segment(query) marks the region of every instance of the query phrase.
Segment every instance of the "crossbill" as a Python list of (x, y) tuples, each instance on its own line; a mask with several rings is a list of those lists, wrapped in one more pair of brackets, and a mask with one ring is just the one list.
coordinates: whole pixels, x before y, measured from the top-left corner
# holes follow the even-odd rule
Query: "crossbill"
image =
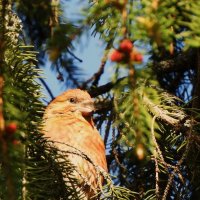
[(69, 152), (68, 158), (71, 162), (76, 168), (74, 174), (79, 181), (80, 185), (84, 192), (87, 199), (90, 199), (101, 186), (103, 182), (103, 178), (100, 174), (100, 180), (97, 168), (104, 171), (107, 171), (107, 166), (105, 152), (105, 147), (102, 139), (98, 131), (95, 127), (92, 119), (92, 115), (94, 111), (94, 104), (92, 99), (89, 94), (85, 91), (78, 89), (72, 89), (63, 93), (54, 99), (47, 107), (44, 114), (44, 120), (43, 131), (46, 137), (53, 141), (56, 146), (59, 150), (68, 152), (72, 151), (73, 153), (73, 148), (78, 150), (88, 157), (89, 159), (84, 158), (84, 156), (77, 155)]

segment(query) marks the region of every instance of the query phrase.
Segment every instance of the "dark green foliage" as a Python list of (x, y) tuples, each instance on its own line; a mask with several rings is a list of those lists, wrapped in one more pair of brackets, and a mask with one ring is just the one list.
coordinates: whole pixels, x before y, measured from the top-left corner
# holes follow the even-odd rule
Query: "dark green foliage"
[(27, 159), (26, 163), (27, 167), (25, 176), (27, 181), (26, 186), (27, 194), (28, 198), (33, 199), (81, 199), (81, 192), (79, 187), (78, 189), (78, 182), (73, 175), (74, 167), (67, 159), (67, 155), (63, 154), (64, 153), (58, 151), (53, 145), (53, 143), (48, 142), (40, 135), (36, 136), (33, 136), (29, 139), (32, 141), (30, 145), (27, 146)]
[[(194, 108), (199, 108), (198, 100), (194, 100), (188, 104), (184, 105), (184, 102), (188, 102), (192, 97), (199, 98), (199, 73), (199, 54), (197, 49), (192, 48), (199, 47), (198, 36), (198, 32), (199, 22), (197, 24), (199, 4), (195, 1), (160, 1), (154, 0), (150, 1), (146, 0), (140, 1), (103, 1), (94, 1), (87, 19), (88, 25), (92, 24), (95, 34), (98, 33), (105, 42), (112, 41), (115, 48), (119, 45), (121, 39), (125, 37), (129, 38), (135, 42), (135, 46), (143, 47), (144, 44), (148, 44), (151, 48), (145, 48), (145, 52), (152, 55), (152, 63), (148, 63), (148, 67), (143, 66), (139, 67), (132, 63), (120, 64), (115, 71), (113, 84), (114, 88), (111, 95), (104, 95), (102, 103), (112, 102), (113, 108), (104, 106), (112, 112), (101, 111), (102, 116), (106, 116), (105, 121), (110, 122), (108, 126), (114, 124), (115, 129), (108, 137), (108, 131), (105, 132), (107, 144), (112, 144), (109, 157), (110, 169), (113, 173), (119, 174), (117, 182), (130, 188), (140, 193), (140, 199), (170, 199), (174, 197), (176, 199), (188, 199), (192, 198), (192, 190), (194, 193), (194, 200), (197, 186), (193, 187), (193, 183), (198, 184), (188, 173), (191, 169), (191, 164), (199, 157), (191, 156), (191, 152), (198, 151), (199, 142), (198, 133), (194, 131), (196, 126), (200, 126), (198, 122), (199, 110), (196, 110), (195, 115), (188, 112), (181, 107), (196, 109)], [(143, 153), (146, 154), (146, 159), (141, 161), (135, 158), (139, 144), (143, 144)], [(162, 87), (174, 95), (171, 95), (158, 88), (158, 81)], [(198, 174), (198, 164), (196, 161), (192, 169)], [(103, 125), (102, 118), (97, 118), (97, 124)], [(127, 16), (124, 22), (124, 7), (126, 8)], [(121, 81), (120, 78), (122, 74), (128, 77)], [(98, 87), (101, 95), (102, 87)], [(183, 101), (181, 101), (174, 96), (180, 97)], [(186, 161), (187, 154), (190, 161)], [(98, 10), (103, 10), (99, 15)], [(143, 74), (140, 73), (142, 67)], [(191, 138), (196, 138), (196, 142)], [(147, 178), (147, 174), (152, 174)], [(198, 118), (193, 119), (194, 115)], [(148, 68), (152, 69), (151, 73)], [(108, 121), (112, 118), (112, 122)]]
[(53, 18), (53, 14), (51, 5), (51, 1), (45, 0), (40, 1), (40, 0), (35, 1), (33, 0), (29, 1), (23, 0), (21, 1), (22, 0), (16, 2), (16, 7), (23, 22), (28, 25), (25, 28), (29, 36), (34, 43), (34, 44), (37, 48), (41, 46), (43, 43), (50, 35), (51, 34), (50, 23), (51, 18)]
[[(19, 35), (20, 29), (12, 34), (10, 34), (10, 30), (6, 28), (6, 44), (5, 42), (6, 47), (4, 53), (5, 58), (2, 67), (1, 77), (3, 75), (5, 81), (3, 89), (3, 106), (5, 123), (8, 125), (13, 121), (17, 126), (17, 131), (10, 136), (8, 132), (5, 132), (3, 136), (5, 141), (4, 145), (1, 149), (0, 154), (0, 169), (1, 173), (0, 184), (0, 199), (7, 199), (66, 199), (71, 196), (71, 199), (81, 199), (79, 189), (77, 189), (77, 182), (72, 173), (74, 168), (64, 155), (63, 155), (54, 148), (52, 144), (48, 144), (41, 134), (39, 132), (42, 122), (42, 118), (44, 107), (41, 102), (41, 88), (37, 80), (40, 76), (40, 70), (35, 67), (37, 63), (36, 56), (37, 52), (33, 51), (33, 46), (22, 46), (18, 40), (15, 40), (14, 34)], [(14, 22), (18, 25), (20, 25), (19, 19), (16, 17)], [(61, 165), (58, 161), (63, 160)]]
[[(65, 79), (68, 86), (76, 86), (89, 89), (92, 96), (96, 97), (98, 108), (95, 114), (95, 120), (97, 127), (104, 135), (104, 141), (107, 147), (107, 157), (109, 172), (115, 176), (111, 179), (108, 174), (100, 172), (105, 177), (105, 185), (100, 193), (100, 199), (139, 199), (143, 200), (158, 199), (177, 199), (186, 200), (199, 198), (200, 183), (198, 178), (200, 174), (199, 151), (200, 141), (199, 137), (200, 81), (200, 54), (199, 50), (200, 44), (199, 28), (200, 17), (199, 13), (200, 3), (195, 0), (168, 0), (164, 1), (154, 0), (143, 0), (139, 1), (125, 0), (97, 0), (90, 1), (84, 13), (84, 19), (79, 21), (64, 20), (62, 13), (63, 2), (55, 1), (18, 1), (13, 4), (24, 25), (24, 33), (23, 38), (30, 47), (17, 39), (22, 38), (21, 25), (17, 16), (11, 11), (11, 7), (4, 7), (10, 3), (1, 0), (0, 55), (0, 76), (4, 77), (3, 98), (4, 118), (7, 124), (14, 122), (18, 125), (16, 133), (11, 137), (4, 133), (0, 154), (0, 198), (12, 200), (17, 199), (80, 199), (84, 196), (78, 187), (78, 181), (73, 175), (74, 166), (69, 162), (66, 155), (55, 148), (53, 144), (45, 139), (41, 133), (43, 106), (40, 101), (42, 97), (39, 84), (36, 80), (39, 76), (40, 72), (36, 57), (36, 53), (40, 64), (44, 64), (48, 57), (52, 64), (52, 68), (57, 72), (59, 81)], [(92, 30), (92, 35), (102, 39), (106, 47), (100, 67), (94, 75), (82, 84), (78, 68), (75, 64), (75, 60), (81, 61), (73, 52), (73, 40), (83, 32), (82, 31)], [(122, 62), (116, 63), (107, 62), (112, 47), (118, 49), (123, 38), (127, 38), (135, 44), (132, 50), (145, 54), (142, 63), (127, 59)], [(97, 85), (108, 63), (114, 72), (110, 76), (112, 81), (102, 86)], [(17, 146), (13, 144), (14, 140), (21, 141)], [(151, 56), (149, 60), (145, 55)], [(128, 59), (131, 55), (125, 55)]]

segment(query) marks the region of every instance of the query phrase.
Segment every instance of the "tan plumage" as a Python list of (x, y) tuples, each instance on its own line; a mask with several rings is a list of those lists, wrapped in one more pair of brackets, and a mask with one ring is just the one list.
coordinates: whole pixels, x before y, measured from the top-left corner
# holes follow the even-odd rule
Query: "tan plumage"
[[(69, 154), (69, 159), (77, 168), (78, 173), (75, 172), (76, 177), (80, 180), (80, 185), (84, 184), (83, 177), (85, 177), (91, 187), (85, 191), (86, 195), (89, 200), (94, 193), (92, 188), (96, 189), (99, 187), (98, 182), (97, 172), (93, 164), (95, 164), (99, 168), (107, 171), (107, 166), (105, 154), (105, 149), (104, 144), (101, 138), (99, 133), (95, 127), (92, 120), (92, 113), (94, 109), (93, 101), (88, 93), (79, 89), (72, 89), (65, 92), (56, 98), (50, 103), (46, 109), (44, 116), (44, 134), (52, 140), (58, 142), (54, 144), (61, 150), (65, 151), (69, 151), (74, 150), (66, 145), (71, 145), (85, 154), (92, 160), (93, 165), (87, 160), (79, 156), (73, 154)], [(101, 184), (103, 180), (102, 177), (100, 180)]]

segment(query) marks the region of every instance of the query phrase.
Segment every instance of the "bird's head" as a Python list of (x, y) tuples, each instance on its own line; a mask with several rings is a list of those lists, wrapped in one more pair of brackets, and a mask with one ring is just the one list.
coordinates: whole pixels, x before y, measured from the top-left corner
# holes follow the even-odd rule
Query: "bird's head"
[(70, 90), (69, 90), (56, 97), (48, 106), (46, 110), (45, 115), (47, 114), (50, 115), (58, 114), (75, 113), (80, 114), (85, 118), (91, 117), (93, 113), (94, 109), (94, 103), (90, 95), (85, 91), (78, 89), (72, 89)]

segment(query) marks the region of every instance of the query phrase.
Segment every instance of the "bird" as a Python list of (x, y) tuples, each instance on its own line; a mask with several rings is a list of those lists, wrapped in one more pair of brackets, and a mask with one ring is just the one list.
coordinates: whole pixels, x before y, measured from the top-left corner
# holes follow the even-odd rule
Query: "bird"
[[(92, 116), (95, 109), (93, 100), (88, 92), (80, 89), (69, 89), (58, 96), (46, 107), (43, 118), (43, 132), (47, 138), (54, 142), (55, 146), (62, 151), (76, 151), (75, 155), (74, 153), (69, 153), (68, 158), (71, 163), (76, 167), (76, 171), (73, 173), (78, 180), (80, 185), (83, 189), (86, 199), (92, 199), (92, 198), (102, 186), (104, 177), (98, 173), (98, 169), (101, 171), (107, 172), (106, 152), (104, 143), (99, 133), (94, 124)], [(83, 156), (77, 155), (77, 151), (82, 153)]]

